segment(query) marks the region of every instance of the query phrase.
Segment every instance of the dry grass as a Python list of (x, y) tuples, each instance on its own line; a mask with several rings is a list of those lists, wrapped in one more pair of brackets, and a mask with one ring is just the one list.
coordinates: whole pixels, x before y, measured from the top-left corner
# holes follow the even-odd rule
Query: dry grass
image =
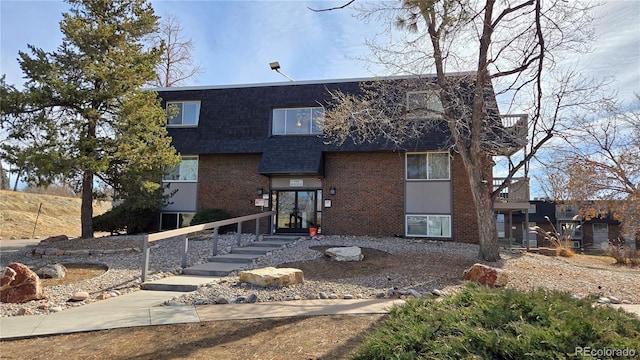
[[(76, 198), (0, 190), (0, 238), (30, 238), (33, 232), (40, 203), (42, 203), (42, 208), (38, 220), (34, 235), (43, 238), (48, 236), (64, 234), (71, 237), (76, 237), (81, 234), (80, 213), (81, 199)], [(103, 202), (94, 202), (94, 216), (108, 211), (111, 207), (111, 203)]]

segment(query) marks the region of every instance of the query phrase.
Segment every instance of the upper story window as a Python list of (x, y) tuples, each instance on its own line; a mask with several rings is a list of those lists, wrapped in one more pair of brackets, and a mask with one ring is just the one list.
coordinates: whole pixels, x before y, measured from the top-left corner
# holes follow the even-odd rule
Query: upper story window
[(434, 90), (427, 90), (423, 91), (407, 92), (407, 112), (409, 118), (441, 118), (444, 110), (438, 91)]
[(446, 180), (450, 179), (450, 162), (449, 153), (443, 152), (431, 152), (427, 153), (408, 153), (406, 156), (406, 176), (407, 180)]
[(198, 156), (182, 156), (181, 161), (178, 165), (168, 169), (167, 170), (163, 178), (164, 181), (181, 182), (193, 182), (197, 181), (198, 167)]
[(199, 121), (200, 107), (200, 101), (185, 101), (177, 102), (171, 101), (166, 104), (168, 109), (172, 106), (178, 110), (177, 114), (169, 118), (168, 119), (167, 126), (173, 127), (186, 126), (197, 126)]
[(307, 107), (303, 108), (287, 108), (273, 109), (272, 124), (272, 135), (298, 135), (321, 134), (324, 121), (324, 108), (320, 107)]

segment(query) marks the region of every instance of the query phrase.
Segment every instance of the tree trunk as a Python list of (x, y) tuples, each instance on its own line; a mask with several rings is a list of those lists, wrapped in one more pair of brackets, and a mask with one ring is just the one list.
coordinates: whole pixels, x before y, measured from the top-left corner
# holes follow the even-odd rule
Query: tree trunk
[[(479, 195), (481, 198), (476, 200), (476, 211), (479, 235), (479, 251), (478, 258), (490, 262), (495, 262), (500, 259), (498, 237), (496, 227), (496, 220), (493, 208), (492, 200), (488, 190), (483, 189)], [(480, 187), (483, 188), (482, 184)]]
[(81, 201), (81, 222), (82, 232), (81, 237), (84, 239), (93, 238), (93, 226), (92, 222), (93, 208), (93, 173), (87, 170), (83, 174), (82, 186)]
[(478, 258), (490, 262), (495, 262), (500, 259), (498, 238), (497, 233), (492, 194), (493, 188), (491, 170), (487, 165), (488, 160), (482, 160), (478, 155), (469, 157), (473, 165), (468, 165), (467, 169), (469, 176), (470, 187), (475, 206), (478, 228), (479, 250)]

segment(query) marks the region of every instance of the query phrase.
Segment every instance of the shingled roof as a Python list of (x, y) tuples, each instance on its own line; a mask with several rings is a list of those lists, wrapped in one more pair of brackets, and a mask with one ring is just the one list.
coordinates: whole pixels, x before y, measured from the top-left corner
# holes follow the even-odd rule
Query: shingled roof
[[(169, 127), (168, 131), (173, 140), (173, 144), (181, 154), (245, 154), (249, 153), (262, 154), (258, 173), (264, 174), (307, 174), (322, 175), (324, 171), (324, 152), (362, 152), (399, 150), (396, 145), (389, 144), (382, 140), (373, 143), (357, 144), (347, 141), (340, 146), (324, 140), (321, 135), (281, 136), (272, 136), (270, 127), (273, 108), (326, 106), (330, 98), (329, 91), (340, 90), (345, 93), (357, 94), (361, 92), (360, 84), (364, 81), (381, 80), (374, 78), (368, 79), (334, 80), (307, 82), (295, 82), (249, 85), (206, 87), (169, 88), (157, 89), (160, 97), (163, 101), (184, 101), (197, 100), (201, 101), (199, 123), (197, 127)], [(402, 150), (415, 151), (439, 150), (445, 147), (449, 137), (446, 123), (432, 130), (422, 138), (412, 140), (402, 146)]]

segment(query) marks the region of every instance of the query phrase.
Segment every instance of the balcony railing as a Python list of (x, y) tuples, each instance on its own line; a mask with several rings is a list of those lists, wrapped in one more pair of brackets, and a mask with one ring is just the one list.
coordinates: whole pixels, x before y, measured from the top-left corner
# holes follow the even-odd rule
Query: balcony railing
[(503, 130), (503, 146), (498, 150), (498, 155), (502, 155), (507, 156), (511, 155), (522, 148), (527, 143), (528, 125), (528, 116), (525, 114), (511, 114), (507, 115), (501, 115)]
[[(496, 200), (498, 202), (527, 202), (528, 204), (530, 193), (529, 182), (529, 178), (521, 177), (516, 178), (511, 178), (508, 183), (506, 187), (501, 190)], [(493, 178), (493, 187), (494, 191), (498, 189), (502, 184), (505, 180), (505, 178)]]

